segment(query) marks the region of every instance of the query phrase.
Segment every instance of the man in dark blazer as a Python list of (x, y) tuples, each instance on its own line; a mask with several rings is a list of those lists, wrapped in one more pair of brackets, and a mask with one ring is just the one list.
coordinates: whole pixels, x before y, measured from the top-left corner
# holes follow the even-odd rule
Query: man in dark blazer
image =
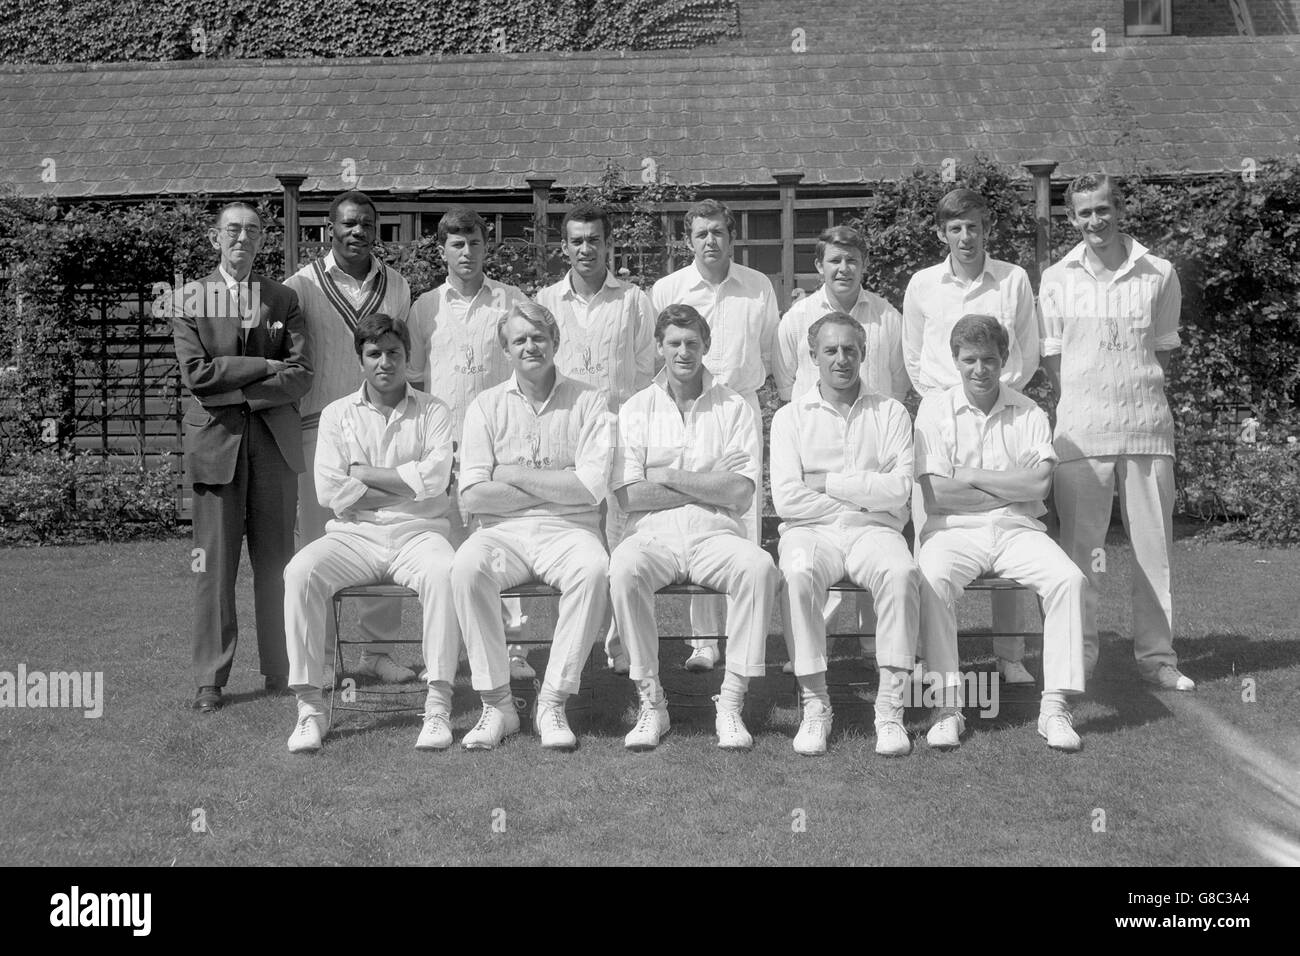
[(193, 487), (193, 533), (197, 572), (193, 663), (198, 692), (193, 706), (206, 714), (217, 709), (232, 665), (238, 633), (235, 587), (243, 537), (246, 533), (254, 578), (255, 613), (260, 665), (268, 692), (282, 691), (287, 685), (288, 665), (283, 615), (283, 570), (293, 554), (298, 473), (304, 470), (298, 399), (308, 391), (312, 377), (305, 326), (294, 291), (251, 270), (264, 237), (258, 212), (244, 203), (223, 206), (208, 236), (221, 261), (211, 275), (176, 292), (173, 331), (182, 379), (194, 397), (184, 416), (184, 456)]

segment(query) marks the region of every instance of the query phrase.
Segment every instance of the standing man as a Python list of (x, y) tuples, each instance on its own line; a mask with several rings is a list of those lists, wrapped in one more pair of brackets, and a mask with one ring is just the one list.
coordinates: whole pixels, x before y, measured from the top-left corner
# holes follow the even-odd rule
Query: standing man
[(860, 324), (865, 340), (865, 350), (859, 358), (861, 382), (867, 391), (904, 401), (911, 384), (904, 359), (902, 317), (886, 299), (862, 287), (862, 278), (867, 255), (866, 241), (858, 231), (844, 225), (823, 230), (816, 245), (816, 260), (823, 279), (822, 288), (797, 300), (780, 320), (773, 375), (780, 399), (785, 403), (805, 394), (820, 383), (817, 357), (810, 357), (809, 329), (828, 313), (848, 314)]
[(360, 319), (353, 339), (365, 381), (355, 393), (333, 402), (321, 413), (315, 463), (316, 495), (333, 513), (325, 535), (302, 548), (285, 571), (285, 606), (291, 686), (297, 695), (298, 719), (287, 746), (292, 753), (318, 751), (329, 725), (322, 691), (330, 602), (337, 589), (388, 579), (418, 591), (423, 613), (423, 654), (430, 670), (425, 714), (416, 749), (446, 749), (452, 742), (450, 715), (460, 636), (450, 589), (453, 550), (447, 539), (447, 487), (453, 456), (450, 417), (444, 403), (409, 386), (405, 373), (410, 340), (405, 324), (379, 312)]
[[(637, 286), (614, 277), (608, 266), (611, 222), (606, 209), (589, 203), (577, 205), (566, 214), (561, 225), (562, 247), (571, 267), (561, 280), (537, 293), (537, 302), (553, 314), (561, 331), (561, 344), (556, 353), (556, 366), (562, 374), (600, 389), (608, 396), (611, 413), (616, 415), (625, 401), (650, 383), (655, 368), (654, 319), (648, 296)], [(614, 498), (608, 500), (604, 531), (607, 548), (612, 552), (622, 537), (625, 517)], [(616, 628), (612, 623), (606, 642), (610, 666), (617, 672), (627, 673), (629, 659), (619, 643)]]
[(752, 407), (734, 391), (714, 381), (702, 362), (710, 347), (710, 329), (694, 307), (673, 304), (657, 317), (654, 336), (665, 365), (652, 384), (632, 397), (621, 411), (611, 485), (628, 517), (628, 534), (610, 557), (610, 595), (619, 629), (627, 642), (631, 677), (637, 684), (641, 708), (636, 725), (624, 740), (628, 749), (653, 749), (669, 728), (666, 698), (659, 680), (658, 635), (654, 611), (655, 591), (671, 583), (691, 581), (726, 595), (730, 644), (720, 696), (715, 697), (718, 747), (748, 750), (754, 743), (740, 716), (749, 679), (764, 674), (767, 625), (779, 578), (770, 557), (749, 538), (741, 517), (753, 498), (753, 486), (761, 481), (761, 450), (755, 439)]
[(208, 238), (220, 257), (217, 269), (202, 281), (203, 297), (177, 295), (173, 331), (182, 380), (194, 397), (184, 416), (184, 456), (193, 486), (193, 537), (206, 566), (197, 574), (193, 663), (198, 692), (193, 706), (205, 714), (220, 708), (238, 637), (235, 586), (243, 538), (246, 533), (254, 577), (255, 613), (260, 665), (268, 692), (284, 690), (289, 670), (285, 646), (283, 570), (293, 553), (293, 521), (297, 488), (295, 473), (304, 469), (297, 403), (313, 381), (304, 323), (294, 291), (251, 270), (264, 238), (260, 218), (252, 206), (233, 202), (220, 209)]
[[(909, 378), (922, 399), (960, 385), (960, 378), (949, 354), (949, 337), (958, 320), (967, 313), (994, 315), (1008, 332), (1009, 352), (1003, 364), (1002, 384), (1021, 392), (1036, 372), (1039, 346), (1038, 325), (1032, 288), (1024, 268), (987, 256), (986, 245), (993, 221), (985, 198), (970, 189), (956, 188), (941, 198), (935, 210), (936, 234), (950, 252), (944, 261), (915, 273), (908, 282), (903, 305), (904, 355)], [(1007, 684), (1034, 683), (1021, 661), (1025, 645), (1022, 637), (995, 636), (993, 643), (999, 671)], [(995, 635), (1023, 632), (1023, 604), (1016, 592), (992, 593), (992, 624)], [(925, 520), (924, 503), (918, 485), (913, 498), (912, 513), (917, 546)]]
[(941, 707), (926, 737), (931, 748), (955, 749), (965, 728), (954, 605), (968, 583), (983, 573), (992, 573), (1013, 579), (1036, 592), (1044, 606), (1043, 659), (1044, 678), (1037, 729), (1051, 748), (1074, 752), (1082, 747), (1065, 698), (1084, 691), (1083, 642), (1084, 576), (1047, 534), (1041, 520), (1055, 462), (1048, 416), (1034, 401), (1001, 383), (1002, 365), (1010, 351), (1009, 338), (999, 317), (974, 314), (959, 319), (950, 336), (951, 352), (962, 381), (959, 385), (924, 398), (915, 423), (916, 475), (927, 505), (917, 558), (922, 578), (921, 644), (928, 667), (941, 679)]
[[(408, 282), (396, 271), (372, 255), (380, 220), (374, 202), (362, 191), (347, 191), (333, 198), (328, 215), (330, 250), (325, 256), (302, 267), (285, 283), (298, 294), (310, 338), (315, 374), (312, 387), (302, 402), (303, 452), (307, 470), (298, 479), (298, 515), (299, 549), (322, 537), (333, 512), (319, 504), (314, 479), (314, 463), (322, 410), (332, 402), (355, 393), (365, 379), (354, 346), (355, 331), (368, 315), (385, 314), (405, 324), (412, 303)], [(401, 603), (370, 598), (359, 600), (359, 628), (365, 640), (372, 642), (362, 653), (354, 671), (396, 684), (414, 679), (416, 673), (392, 660), (393, 641), (401, 628)], [(325, 648), (330, 658), (326, 679), (332, 687), (332, 646)]]
[[(511, 366), (498, 340), (499, 325), (515, 306), (531, 301), (516, 287), (485, 277), (484, 262), (487, 251), (488, 225), (477, 212), (465, 206), (454, 206), (440, 218), (437, 229), (437, 241), (448, 271), (444, 283), (418, 297), (411, 310), (412, 358), (409, 374), (412, 383), (443, 401), (451, 409), (453, 433), (459, 441), (468, 408), (480, 394), (510, 378)], [(456, 548), (469, 536), (454, 480), (450, 492), (450, 540)], [(522, 634), (524, 620), (519, 599), (503, 602), (502, 612), (506, 617), (508, 634), (517, 640)], [(522, 646), (514, 645), (510, 649), (511, 677), (522, 680), (535, 677)]]
[(908, 755), (912, 745), (903, 724), (902, 686), (914, 662), (919, 615), (919, 574), (902, 534), (914, 481), (911, 419), (902, 403), (868, 389), (859, 375), (867, 340), (859, 320), (845, 313), (829, 313), (813, 323), (805, 341), (819, 372), (819, 382), (776, 413), (771, 430), (771, 480), (774, 505), (781, 518), (780, 563), (786, 582), (791, 624), (787, 644), (804, 705), (803, 718), (793, 746), (798, 754), (824, 754), (833, 719), (827, 687), (826, 621), (823, 612), (828, 587), (845, 576), (871, 592), (876, 612), (875, 658), (880, 673), (875, 706), (876, 752), (888, 756)]
[(509, 689), (510, 667), (500, 607), (500, 590), (537, 578), (562, 591), (548, 666), (537, 699), (536, 725), (545, 749), (573, 750), (578, 744), (565, 715), (566, 698), (579, 689), (582, 666), (608, 610), (608, 557), (599, 535), (599, 502), (607, 496), (611, 449), (610, 417), (603, 393), (558, 373), (553, 360), (561, 333), (549, 311), (527, 301), (499, 322), (500, 346), (507, 352), (514, 372), (509, 380), (482, 393), (467, 409), (461, 449), (461, 491), (465, 508), (477, 517), (478, 529), (458, 548), (452, 570), (452, 591), (470, 662), (473, 686), (484, 700), (481, 719), (462, 741), (466, 749), (491, 749), (520, 726)]
[(1089, 579), (1085, 605), (1085, 666), (1090, 673), (1098, 659), (1097, 575), (1104, 571), (1104, 548), (1116, 484), (1119, 489), (1122, 520), (1135, 554), (1132, 601), (1134, 651), (1141, 678), (1161, 688), (1190, 692), (1196, 684), (1179, 671), (1172, 641), (1171, 561), (1174, 493), (1174, 428), (1163, 385), (1171, 351), (1179, 347), (1180, 283), (1173, 266), (1121, 231), (1125, 200), (1114, 180), (1107, 175), (1085, 175), (1073, 181), (1065, 196), (1071, 222), (1083, 240), (1043, 274), (1040, 298), (1044, 327), (1044, 365), (1059, 397), (1055, 444), (1060, 459), (1055, 492), (1063, 546)]
[[(766, 275), (732, 260), (736, 220), (727, 205), (709, 198), (693, 204), (684, 215), (684, 229), (694, 255), (694, 262), (656, 281), (650, 298), (656, 314), (673, 304), (691, 305), (710, 326), (712, 345), (703, 362), (715, 381), (736, 391), (752, 407), (758, 444), (762, 448), (762, 416), (757, 394), (772, 366), (779, 317), (774, 289)], [(696, 634), (721, 634), (721, 598), (710, 598), (691, 601), (692, 630)], [(712, 670), (719, 656), (716, 639), (691, 641), (693, 651), (686, 663), (688, 670)], [(743, 515), (747, 535), (756, 544), (760, 543), (762, 496), (761, 482), (755, 483), (752, 508)]]

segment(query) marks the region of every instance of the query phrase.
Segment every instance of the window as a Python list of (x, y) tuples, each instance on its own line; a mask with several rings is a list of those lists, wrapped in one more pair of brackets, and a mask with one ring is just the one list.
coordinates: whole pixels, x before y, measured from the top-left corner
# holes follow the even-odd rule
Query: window
[(1125, 35), (1169, 35), (1171, 31), (1171, 0), (1124, 0)]

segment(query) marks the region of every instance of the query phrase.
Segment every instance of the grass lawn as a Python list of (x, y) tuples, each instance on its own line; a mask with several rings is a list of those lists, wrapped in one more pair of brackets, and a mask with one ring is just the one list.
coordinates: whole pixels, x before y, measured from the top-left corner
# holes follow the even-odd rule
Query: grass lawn
[[(1115, 538), (1102, 604), (1103, 650), (1097, 677), (1074, 711), (1086, 748), (1077, 756), (1050, 752), (1035, 732), (1036, 691), (1003, 692), (998, 718), (969, 720), (972, 732), (956, 753), (929, 752), (922, 739), (911, 757), (892, 761), (875, 756), (870, 704), (840, 692), (830, 753), (822, 759), (799, 758), (790, 747), (798, 718), (780, 636), (769, 638), (769, 676), (753, 681), (745, 716), (757, 742), (752, 754), (721, 753), (713, 744), (712, 711), (675, 706), (715, 692), (721, 675), (686, 675), (681, 645), (664, 645), (664, 675), (673, 707), (674, 730), (655, 753), (631, 754), (621, 747), (635, 699), (631, 683), (599, 667), (570, 712), (582, 746), (574, 755), (547, 753), (525, 734), (492, 753), (416, 753), (417, 716), (342, 714), (319, 756), (290, 756), (284, 745), (295, 721), (292, 697), (265, 698), (256, 668), (249, 568), (241, 570), (240, 613), (244, 631), (224, 710), (210, 717), (190, 711), (189, 639), (192, 591), (188, 540), (0, 551), (0, 671), (103, 670), (106, 700), (100, 720), (66, 709), (0, 709), (0, 864), (136, 865), (275, 864), (1037, 864), (1186, 866), (1300, 861), (1300, 756), (1294, 715), (1300, 710), (1300, 553), (1182, 538), (1175, 545), (1176, 645), (1196, 694), (1156, 693), (1137, 681), (1127, 637), (1129, 550)], [(875, 680), (848, 640), (838, 646), (831, 681)], [(456, 737), (473, 724), (478, 707), (464, 674), (456, 686)], [(980, 670), (992, 668), (990, 639), (977, 634), (963, 640), (963, 658)], [(961, 607), (965, 627), (987, 622), (987, 598), (971, 596)], [(529, 606), (531, 633), (549, 633), (553, 619), (545, 603)], [(661, 624), (680, 631), (680, 607), (662, 602)], [(405, 636), (417, 635), (416, 604), (407, 602)], [(924, 734), (925, 712), (909, 710), (908, 728)]]

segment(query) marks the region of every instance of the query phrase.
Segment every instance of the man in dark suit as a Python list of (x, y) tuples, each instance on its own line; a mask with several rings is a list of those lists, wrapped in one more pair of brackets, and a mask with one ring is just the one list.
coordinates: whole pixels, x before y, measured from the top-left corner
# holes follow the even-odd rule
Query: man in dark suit
[(206, 714), (218, 709), (232, 663), (238, 634), (234, 586), (244, 537), (246, 533), (254, 578), (255, 614), (261, 670), (268, 692), (282, 691), (287, 685), (288, 665), (283, 614), (283, 571), (293, 552), (298, 473), (304, 471), (298, 399), (308, 391), (312, 376), (304, 323), (294, 291), (251, 270), (264, 237), (258, 212), (244, 203), (223, 206), (208, 236), (221, 261), (211, 275), (176, 292), (173, 332), (182, 378), (194, 397), (184, 416), (184, 456), (193, 486), (193, 530), (197, 575), (193, 663), (198, 692), (193, 706)]

